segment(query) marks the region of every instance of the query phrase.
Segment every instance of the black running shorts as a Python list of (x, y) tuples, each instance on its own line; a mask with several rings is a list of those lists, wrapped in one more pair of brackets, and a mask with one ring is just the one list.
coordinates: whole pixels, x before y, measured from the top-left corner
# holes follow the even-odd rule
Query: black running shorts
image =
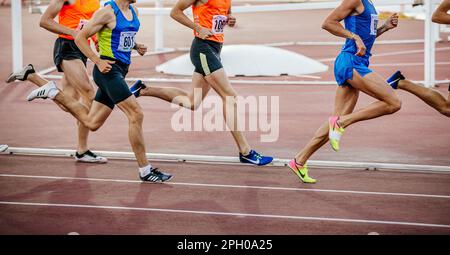
[(107, 73), (101, 73), (96, 65), (93, 70), (93, 76), (94, 80), (98, 87), (98, 89), (94, 100), (107, 106), (112, 109), (113, 109), (115, 105), (123, 101), (132, 95), (128, 86), (125, 81), (125, 77), (128, 72), (129, 65), (123, 63), (117, 60), (102, 56), (101, 58), (116, 61), (112, 65), (112, 69)]
[(63, 72), (61, 65), (63, 60), (69, 60), (80, 59), (84, 64), (86, 67), (87, 58), (80, 50), (75, 43), (74, 40), (71, 40), (63, 38), (59, 38), (55, 41), (54, 48), (54, 62), (59, 72)]
[(220, 57), (222, 47), (222, 43), (217, 42), (208, 40), (204, 40), (197, 37), (195, 37), (193, 41), (191, 46), (190, 55), (191, 61), (195, 67), (195, 72), (202, 74), (203, 76), (207, 76), (217, 70), (223, 68)]

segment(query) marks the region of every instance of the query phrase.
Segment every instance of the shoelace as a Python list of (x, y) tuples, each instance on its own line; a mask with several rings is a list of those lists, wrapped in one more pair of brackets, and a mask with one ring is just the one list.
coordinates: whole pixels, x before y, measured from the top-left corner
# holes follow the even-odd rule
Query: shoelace
[(151, 172), (158, 175), (162, 175), (162, 172), (159, 171), (159, 168), (155, 168), (151, 170)]
[(88, 155), (94, 158), (95, 158), (98, 156), (91, 151), (89, 150), (84, 153), (82, 154)]

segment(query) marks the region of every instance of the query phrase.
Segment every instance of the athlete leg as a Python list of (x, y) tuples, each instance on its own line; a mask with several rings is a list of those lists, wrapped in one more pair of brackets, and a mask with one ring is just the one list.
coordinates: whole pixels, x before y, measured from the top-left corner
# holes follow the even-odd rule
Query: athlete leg
[[(223, 104), (224, 117), (226, 122), (228, 126), (231, 130), (232, 135), (237, 145), (240, 152), (244, 155), (248, 155), (251, 149), (249, 144), (242, 132), (238, 130), (239, 125), (238, 124), (237, 102), (236, 101), (237, 94), (231, 85), (226, 74), (224, 69), (222, 68), (204, 77), (209, 84), (218, 94), (222, 98)], [(233, 119), (228, 118), (232, 113)]]
[(450, 91), (448, 100), (446, 100), (443, 95), (436, 90), (428, 88), (412, 82), (408, 80), (400, 80), (398, 84), (398, 88), (410, 92), (418, 97), (427, 104), (445, 116), (450, 117)]
[(340, 116), (338, 123), (342, 128), (346, 127), (357, 122), (371, 119), (397, 112), (401, 107), (401, 102), (397, 95), (381, 76), (373, 72), (363, 77), (355, 70), (353, 73), (353, 79), (347, 81), (350, 85), (366, 94), (379, 100), (359, 110), (352, 113)]
[(112, 108), (105, 105), (96, 101), (93, 102), (90, 109), (86, 106), (72, 97), (68, 96), (62, 91), (61, 91), (55, 96), (54, 101), (62, 105), (78, 120), (91, 131), (96, 131), (101, 127), (112, 111)]
[[(356, 105), (359, 95), (359, 91), (349, 86), (344, 87), (340, 86), (337, 89), (335, 99), (335, 105), (333, 115), (338, 116), (346, 115), (352, 113)], [(327, 120), (316, 132), (313, 137), (304, 148), (299, 151), (295, 158), (297, 163), (303, 166), (312, 155), (314, 153), (325, 144), (328, 142), (328, 137), (329, 125)]]
[(130, 144), (137, 160), (139, 167), (146, 167), (149, 163), (147, 158), (142, 126), (144, 116), (141, 108), (134, 96), (130, 96), (125, 100), (117, 104), (117, 105), (127, 117), (129, 122), (129, 138)]
[(208, 93), (210, 89), (210, 86), (201, 74), (194, 72), (192, 79), (192, 92), (187, 92), (181, 89), (172, 87), (163, 87), (149, 86), (141, 90), (140, 96), (146, 96), (157, 97), (171, 103), (193, 110), (197, 109), (203, 99)]
[[(64, 72), (64, 76), (67, 81), (66, 85), (63, 89), (66, 95), (70, 96), (81, 101), (81, 103), (90, 108), (94, 95), (94, 89), (92, 84), (87, 73), (87, 70), (82, 61), (78, 59), (72, 60), (63, 60), (61, 66)], [(87, 142), (89, 133), (89, 129), (83, 125), (78, 121), (78, 144), (77, 149), (80, 154), (88, 150), (88, 146)]]

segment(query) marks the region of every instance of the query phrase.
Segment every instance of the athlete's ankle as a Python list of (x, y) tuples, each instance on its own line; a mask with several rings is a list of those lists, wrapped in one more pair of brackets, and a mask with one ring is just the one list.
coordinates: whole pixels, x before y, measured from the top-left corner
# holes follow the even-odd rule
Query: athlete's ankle
[(303, 167), (305, 165), (306, 161), (303, 161), (299, 159), (295, 158), (294, 159), (294, 163), (295, 163), (297, 167)]

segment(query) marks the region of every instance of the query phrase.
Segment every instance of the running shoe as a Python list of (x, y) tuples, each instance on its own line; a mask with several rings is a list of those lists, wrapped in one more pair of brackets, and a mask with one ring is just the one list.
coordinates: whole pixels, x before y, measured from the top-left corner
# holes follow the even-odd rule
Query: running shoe
[(241, 164), (242, 163), (247, 163), (257, 165), (259, 166), (266, 165), (272, 162), (273, 161), (273, 157), (265, 156), (260, 155), (260, 154), (253, 150), (251, 150), (249, 154), (245, 156), (244, 155), (240, 153), (239, 156)]
[(91, 163), (95, 163), (100, 164), (107, 163), (107, 158), (96, 155), (96, 154), (89, 150), (87, 150), (87, 151), (81, 154), (80, 155), (77, 151), (74, 157), (77, 162)]
[(303, 183), (307, 183), (311, 184), (316, 183), (316, 179), (309, 177), (308, 172), (308, 168), (307, 164), (301, 166), (296, 163), (295, 158), (288, 163), (288, 167), (296, 174)]
[(339, 118), (338, 116), (333, 116), (329, 118), (329, 137), (330, 143), (334, 151), (339, 151), (339, 143), (342, 136), (344, 132), (344, 128), (340, 127), (337, 122), (338, 122)]
[(153, 182), (157, 183), (161, 182), (165, 182), (171, 179), (172, 177), (172, 175), (165, 173), (161, 172), (158, 168), (151, 168), (151, 169), (150, 173), (144, 176), (139, 175), (141, 180), (147, 182)]
[(32, 64), (30, 64), (19, 70), (21, 71), (11, 73), (7, 79), (6, 78), (6, 83), (10, 83), (16, 80), (24, 81), (27, 80), (28, 75), (36, 72)]
[(140, 95), (140, 92), (141, 90), (146, 88), (145, 84), (140, 80), (136, 81), (130, 88), (131, 94), (132, 92), (137, 99)]
[(397, 89), (398, 87), (398, 83), (400, 80), (404, 80), (406, 78), (402, 75), (401, 71), (396, 71), (392, 76), (387, 79), (387, 83), (394, 89)]
[[(30, 101), (35, 100), (33, 99), (40, 98), (45, 99), (49, 97), (53, 97), (57, 95), (58, 89), (55, 82), (53, 80), (45, 85), (34, 90), (27, 96), (27, 100)], [(52, 91), (57, 93), (54, 93), (50, 94)]]
[(7, 144), (0, 144), (0, 153), (5, 151), (9, 148)]

